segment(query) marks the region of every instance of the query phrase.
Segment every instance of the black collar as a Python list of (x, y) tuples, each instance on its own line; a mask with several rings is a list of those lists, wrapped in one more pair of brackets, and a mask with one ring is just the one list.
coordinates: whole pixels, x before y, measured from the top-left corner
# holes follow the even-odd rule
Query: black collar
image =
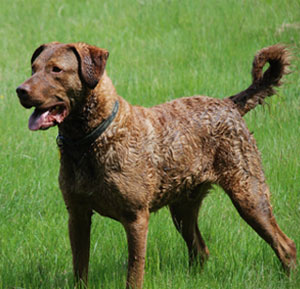
[(64, 146), (73, 147), (78, 147), (92, 144), (107, 128), (112, 122), (116, 116), (117, 113), (119, 108), (119, 103), (120, 102), (116, 101), (114, 107), (110, 116), (106, 119), (101, 122), (99, 126), (90, 133), (82, 138), (78, 140), (75, 140), (75, 141), (60, 134), (59, 133), (56, 139), (56, 142), (59, 148), (63, 148)]

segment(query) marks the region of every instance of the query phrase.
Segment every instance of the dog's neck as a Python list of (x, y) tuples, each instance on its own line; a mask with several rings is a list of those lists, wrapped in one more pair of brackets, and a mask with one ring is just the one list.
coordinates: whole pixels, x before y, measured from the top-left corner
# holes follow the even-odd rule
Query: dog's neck
[(82, 101), (75, 106), (72, 110), (69, 116), (65, 119), (63, 123), (59, 125), (59, 134), (60, 134), (70, 139), (75, 140), (81, 139), (90, 133), (102, 123), (106, 119), (110, 116), (114, 108), (116, 102), (119, 98), (113, 85), (110, 79), (105, 71), (97, 86), (92, 90), (86, 90), (83, 92)]

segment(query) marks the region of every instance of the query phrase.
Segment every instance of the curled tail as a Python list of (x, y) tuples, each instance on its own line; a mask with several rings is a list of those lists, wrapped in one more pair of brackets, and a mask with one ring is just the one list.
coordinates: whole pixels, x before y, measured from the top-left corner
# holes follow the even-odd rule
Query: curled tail
[[(280, 44), (276, 44), (262, 49), (258, 51), (254, 58), (252, 70), (252, 84), (245, 90), (235, 95), (229, 97), (229, 99), (235, 103), (239, 111), (242, 116), (255, 107), (259, 104), (263, 104), (266, 97), (271, 96), (276, 93), (273, 87), (278, 87), (282, 84), (281, 79), (284, 75), (289, 73), (288, 67), (290, 64), (290, 54), (286, 47)], [(263, 73), (263, 68), (267, 61), (270, 65), (268, 69)]]

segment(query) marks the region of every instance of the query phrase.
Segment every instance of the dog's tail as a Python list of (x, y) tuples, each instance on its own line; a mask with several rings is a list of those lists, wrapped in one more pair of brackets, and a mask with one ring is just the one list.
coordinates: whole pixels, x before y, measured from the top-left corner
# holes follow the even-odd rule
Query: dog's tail
[[(284, 45), (278, 44), (261, 49), (258, 51), (254, 58), (252, 70), (252, 84), (245, 90), (228, 98), (236, 104), (237, 108), (242, 116), (255, 107), (259, 104), (263, 104), (266, 97), (271, 96), (276, 93), (274, 87), (278, 87), (282, 84), (281, 79), (284, 75), (290, 72), (288, 68), (290, 64), (290, 60), (291, 56), (289, 52)], [(267, 61), (270, 65), (268, 69), (263, 73), (263, 68)]]

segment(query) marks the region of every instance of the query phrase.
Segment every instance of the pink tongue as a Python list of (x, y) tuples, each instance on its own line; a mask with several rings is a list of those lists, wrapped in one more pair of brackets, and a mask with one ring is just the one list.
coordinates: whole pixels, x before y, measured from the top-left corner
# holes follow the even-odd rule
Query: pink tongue
[(48, 114), (49, 116), (49, 111), (42, 112), (42, 113), (36, 110), (32, 113), (32, 114), (29, 119), (29, 124), (28, 122), (29, 129), (34, 131), (37, 130), (38, 130), (48, 123), (47, 120)]

